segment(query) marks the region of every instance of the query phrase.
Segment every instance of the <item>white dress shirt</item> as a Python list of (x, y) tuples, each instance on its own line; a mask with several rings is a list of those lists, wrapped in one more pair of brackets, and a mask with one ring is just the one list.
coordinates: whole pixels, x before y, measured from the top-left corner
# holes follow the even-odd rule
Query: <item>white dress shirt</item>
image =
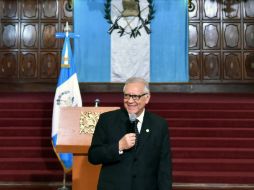
[(139, 133), (141, 132), (141, 129), (144, 117), (145, 109), (143, 111), (137, 118), (138, 121), (137, 126)]

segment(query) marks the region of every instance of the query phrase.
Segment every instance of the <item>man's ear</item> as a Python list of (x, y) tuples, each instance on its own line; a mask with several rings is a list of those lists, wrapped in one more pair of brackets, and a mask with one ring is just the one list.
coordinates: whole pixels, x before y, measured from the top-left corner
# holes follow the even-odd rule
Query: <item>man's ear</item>
[(146, 99), (146, 104), (148, 104), (150, 100), (151, 96), (150, 94), (145, 95), (147, 96)]

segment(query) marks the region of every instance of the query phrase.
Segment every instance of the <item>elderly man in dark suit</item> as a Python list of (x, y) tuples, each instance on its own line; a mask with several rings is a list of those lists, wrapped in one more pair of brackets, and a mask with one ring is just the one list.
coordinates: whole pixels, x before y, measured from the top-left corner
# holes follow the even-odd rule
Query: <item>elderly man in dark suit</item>
[(89, 150), (88, 157), (89, 161), (93, 164), (102, 164), (97, 189), (100, 190), (172, 190), (172, 185), (171, 153), (170, 151), (168, 131), (168, 126), (166, 120), (154, 114), (149, 112), (145, 109), (145, 105), (149, 103), (150, 97), (149, 86), (147, 82), (141, 78), (131, 78), (126, 81), (123, 91), (124, 93), (124, 109), (108, 112), (101, 114), (96, 127), (91, 146)]

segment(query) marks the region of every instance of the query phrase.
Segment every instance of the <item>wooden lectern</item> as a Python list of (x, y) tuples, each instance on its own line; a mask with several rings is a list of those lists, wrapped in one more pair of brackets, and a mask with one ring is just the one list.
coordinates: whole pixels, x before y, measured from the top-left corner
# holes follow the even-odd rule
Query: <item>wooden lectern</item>
[(58, 136), (56, 150), (58, 153), (62, 153), (66, 152), (73, 153), (72, 183), (72, 190), (85, 190), (83, 189), (92, 190), (97, 190), (97, 185), (99, 173), (101, 166), (97, 166), (91, 165), (88, 161), (88, 150), (90, 146), (94, 129), (100, 114), (109, 111), (119, 109), (119, 107), (63, 107), (60, 111), (60, 116)]

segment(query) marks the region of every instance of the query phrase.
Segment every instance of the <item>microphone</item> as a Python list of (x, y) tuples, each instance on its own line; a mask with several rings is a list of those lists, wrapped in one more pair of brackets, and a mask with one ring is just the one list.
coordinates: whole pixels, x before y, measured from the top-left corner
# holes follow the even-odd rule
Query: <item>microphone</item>
[(130, 122), (127, 129), (127, 133), (135, 133), (135, 122), (137, 117), (136, 114), (132, 113), (130, 114), (129, 115), (129, 122)]
[(131, 124), (131, 128), (130, 130), (131, 132), (136, 134), (136, 140), (134, 148), (137, 149), (138, 143), (138, 137), (139, 135), (137, 127), (137, 121), (136, 123), (137, 119), (137, 115), (133, 113), (132, 112), (129, 116), (129, 119)]
[(96, 100), (95, 98), (95, 107), (98, 107), (100, 102), (101, 101), (97, 98)]
[(134, 123), (136, 121), (137, 117), (135, 113), (131, 113), (129, 116), (129, 119), (131, 123)]

